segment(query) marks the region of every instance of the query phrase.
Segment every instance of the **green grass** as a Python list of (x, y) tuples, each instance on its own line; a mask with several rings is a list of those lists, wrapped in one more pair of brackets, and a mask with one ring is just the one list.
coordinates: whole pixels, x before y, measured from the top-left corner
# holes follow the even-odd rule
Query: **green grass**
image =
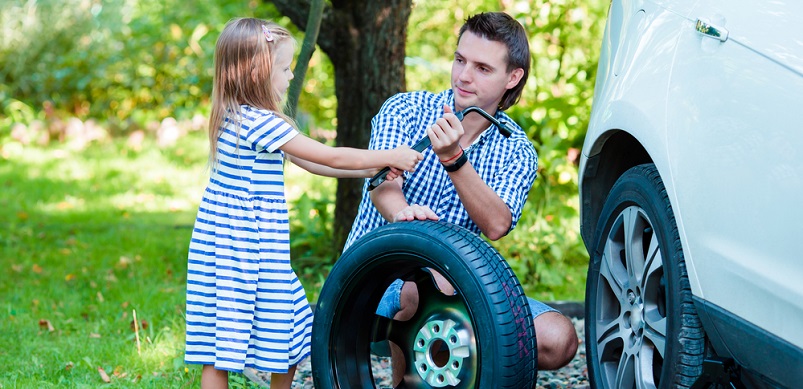
[[(183, 364), (186, 258), (192, 225), (205, 178), (205, 140), (201, 133), (184, 137), (177, 146), (160, 150), (147, 140), (141, 152), (120, 141), (95, 144), (81, 151), (63, 147), (40, 148), (6, 144), (0, 162), (0, 255), (3, 264), (0, 285), (0, 355), (0, 388), (79, 388), (105, 386), (98, 369), (103, 369), (112, 380), (108, 387), (199, 387), (200, 369)], [(133, 323), (134, 311), (140, 323), (138, 348)], [(232, 387), (246, 387), (244, 378), (235, 378)]]
[[(195, 215), (206, 180), (206, 137), (197, 131), (181, 138), (176, 146), (159, 148), (148, 138), (139, 150), (122, 139), (95, 142), (82, 149), (69, 142), (42, 147), (24, 146), (7, 139), (0, 146), (0, 312), (0, 388), (75, 388), (114, 387), (179, 388), (199, 386), (200, 368), (183, 364), (185, 295), (187, 250)], [(338, 249), (327, 243), (331, 232), (336, 180), (314, 176), (293, 167), (287, 167), (288, 197), (291, 202), (291, 234), (293, 263), (311, 301), (315, 301)], [(581, 300), (586, 266), (565, 264), (533, 275), (519, 258), (526, 257), (536, 242), (537, 225), (520, 225), (515, 235), (494, 243), (506, 257), (509, 253), (512, 266), (532, 297), (550, 300)], [(231, 377), (231, 388), (256, 388), (242, 376)], [(133, 327), (134, 311), (139, 322), (139, 347)], [(111, 383), (104, 383), (99, 368), (109, 376)], [(541, 220), (535, 213), (528, 218)]]

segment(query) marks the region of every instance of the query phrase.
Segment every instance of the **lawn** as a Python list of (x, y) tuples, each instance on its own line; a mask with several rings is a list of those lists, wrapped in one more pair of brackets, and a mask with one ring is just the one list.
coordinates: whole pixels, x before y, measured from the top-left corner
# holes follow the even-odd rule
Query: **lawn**
[[(58, 141), (43, 147), (6, 140), (0, 147), (0, 257), (2, 261), (0, 280), (0, 388), (57, 388), (131, 387), (178, 388), (199, 386), (200, 368), (183, 364), (185, 291), (187, 250), (195, 214), (207, 177), (206, 167), (207, 143), (204, 132), (195, 129), (168, 146), (159, 146), (155, 136), (121, 136), (88, 142)], [(292, 255), (295, 267), (311, 301), (315, 301), (330, 266), (320, 263), (332, 260), (338, 250), (327, 243), (334, 209), (334, 179), (316, 177), (289, 166), (286, 171), (291, 212)], [(584, 266), (567, 266), (540, 272), (541, 285), (525, 284), (533, 297), (551, 299), (582, 299)], [(525, 249), (535, 241), (526, 229), (497, 243), (503, 252)], [(255, 384), (240, 376), (232, 376), (230, 388), (256, 388)], [(544, 282), (549, 274), (558, 279), (553, 287)]]
[[(186, 254), (194, 217), (205, 179), (206, 139), (198, 131), (180, 139), (175, 146), (159, 148), (149, 139), (137, 144), (125, 139), (96, 142), (85, 148), (68, 143), (43, 148), (5, 143), (0, 158), (0, 257), (3, 263), (0, 281), (0, 388), (142, 387), (199, 387), (200, 369), (183, 363)], [(242, 377), (235, 377), (232, 387), (250, 387)]]

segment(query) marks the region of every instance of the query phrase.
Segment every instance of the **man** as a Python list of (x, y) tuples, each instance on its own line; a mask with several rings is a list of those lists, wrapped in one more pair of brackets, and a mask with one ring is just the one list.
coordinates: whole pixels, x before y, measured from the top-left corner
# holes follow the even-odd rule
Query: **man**
[[(438, 94), (426, 92), (400, 93), (387, 100), (372, 121), (371, 149), (386, 149), (402, 144), (411, 145), (426, 136), (431, 139), (432, 149), (424, 151), (424, 158), (413, 173), (404, 173), (404, 178), (385, 182), (372, 191), (364, 191), (358, 214), (346, 243), (346, 248), (364, 234), (386, 223), (415, 220), (444, 220), (461, 226), (494, 240), (500, 239), (515, 227), (537, 172), (537, 155), (525, 132), (503, 112), (518, 101), (529, 73), (530, 57), (527, 37), (522, 25), (505, 13), (482, 13), (469, 18), (461, 28), (451, 72), (451, 89)], [(530, 299), (536, 331), (539, 369), (550, 370), (564, 366), (574, 357), (579, 342), (571, 320), (541, 302)], [(376, 313), (400, 320), (410, 317), (415, 312), (418, 296), (414, 283), (397, 281), (389, 287)], [(506, 139), (492, 123), (477, 113), (470, 113), (460, 121), (454, 113), (471, 106), (478, 106), (506, 125), (513, 133)], [(435, 277), (442, 289), (450, 287), (443, 277), (436, 273)]]

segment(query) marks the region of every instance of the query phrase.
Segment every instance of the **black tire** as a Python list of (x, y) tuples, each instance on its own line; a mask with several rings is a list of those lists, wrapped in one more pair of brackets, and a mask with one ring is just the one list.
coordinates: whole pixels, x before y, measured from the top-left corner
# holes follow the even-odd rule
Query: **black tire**
[[(400, 347), (407, 363), (403, 382), (397, 387), (418, 388), (442, 387), (457, 388), (533, 388), (536, 382), (537, 364), (535, 333), (530, 309), (520, 284), (507, 263), (487, 242), (463, 228), (444, 222), (417, 221), (390, 224), (374, 230), (354, 243), (335, 264), (322, 289), (315, 313), (312, 338), (312, 368), (316, 388), (350, 388), (359, 389), (375, 387), (371, 366), (371, 346), (390, 340)], [(419, 304), (415, 315), (407, 321), (395, 321), (374, 314), (385, 289), (397, 278), (415, 282), (419, 292)], [(426, 268), (437, 270), (455, 287), (457, 293), (449, 297), (438, 290)], [(449, 349), (449, 361), (440, 366), (432, 360), (430, 350), (435, 344), (434, 339), (438, 339)]]
[(701, 373), (704, 348), (704, 333), (694, 307), (678, 230), (670, 203), (663, 183), (654, 165), (644, 164), (630, 169), (619, 178), (611, 190), (601, 213), (588, 272), (586, 292), (586, 343), (590, 385), (595, 388), (688, 388)]

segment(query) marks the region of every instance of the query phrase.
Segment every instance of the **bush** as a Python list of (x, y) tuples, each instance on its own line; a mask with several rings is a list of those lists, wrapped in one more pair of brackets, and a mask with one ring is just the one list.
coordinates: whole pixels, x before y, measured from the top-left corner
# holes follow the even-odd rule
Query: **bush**
[(150, 121), (159, 121), (170, 116), (180, 119), (191, 117), (208, 104), (208, 96), (211, 91), (213, 53), (216, 37), (230, 17), (271, 12), (268, 7), (250, 2), (185, 2), (174, 0), (141, 0), (133, 2), (72, 0), (8, 0), (0, 9), (3, 39), (0, 44), (3, 67), (0, 71), (0, 101), (18, 100), (39, 110), (45, 109), (45, 103), (60, 113), (82, 118), (97, 118), (109, 123), (113, 129), (129, 130)]
[[(302, 36), (269, 2), (246, 0), (187, 3), (174, 0), (141, 0), (129, 2), (98, 0), (6, 0), (0, 7), (0, 157), (5, 158), (27, 143), (44, 145), (54, 140), (73, 143), (76, 147), (103, 138), (125, 136), (135, 142), (143, 136), (171, 137), (172, 123), (191, 123), (189, 128), (201, 128), (208, 111), (215, 40), (226, 21), (235, 16), (255, 16), (276, 20)], [(462, 2), (455, 0), (415, 1), (409, 24), (406, 60), (408, 88), (438, 91), (448, 88), (451, 57), (443, 48), (456, 46), (457, 29), (468, 15), (488, 10), (505, 10), (523, 23), (530, 36), (533, 64), (521, 102), (508, 112), (525, 129), (539, 152), (539, 174), (516, 231), (494, 244), (511, 263), (528, 292), (537, 292), (541, 298), (581, 298), (587, 255), (579, 236), (579, 212), (576, 163), (589, 118), (598, 51), (607, 3), (603, 0), (528, 0)], [(294, 256), (301, 258), (307, 279), (315, 283), (334, 261), (340, 249), (330, 247), (332, 194), (314, 190), (294, 203), (304, 217), (296, 222)], [(319, 49), (313, 56), (299, 104), (301, 115), (299, 121), (316, 139), (331, 140), (337, 119), (332, 65)]]

